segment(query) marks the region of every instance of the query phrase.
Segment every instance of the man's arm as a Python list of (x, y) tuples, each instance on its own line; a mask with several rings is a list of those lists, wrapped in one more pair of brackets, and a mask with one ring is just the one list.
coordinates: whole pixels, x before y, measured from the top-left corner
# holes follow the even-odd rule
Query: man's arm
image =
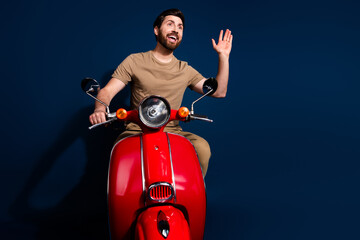
[[(123, 82), (118, 79), (114, 78), (111, 78), (107, 85), (98, 92), (97, 98), (106, 104), (109, 105), (114, 96), (119, 92), (126, 86)], [(95, 106), (94, 113), (90, 115), (89, 120), (92, 125), (106, 121), (106, 107), (100, 103), (96, 101), (95, 102)]]
[[(217, 52), (219, 57), (218, 72), (216, 78), (218, 82), (218, 87), (216, 92), (211, 96), (219, 98), (223, 98), (226, 97), (229, 74), (229, 56), (231, 51), (232, 45), (232, 41), (233, 37), (230, 30), (228, 28), (223, 37), (223, 30), (220, 31), (219, 39), (217, 45), (214, 39), (212, 39), (213, 48)], [(207, 79), (203, 79), (195, 85), (194, 88), (195, 91), (203, 94), (203, 85), (206, 80)]]

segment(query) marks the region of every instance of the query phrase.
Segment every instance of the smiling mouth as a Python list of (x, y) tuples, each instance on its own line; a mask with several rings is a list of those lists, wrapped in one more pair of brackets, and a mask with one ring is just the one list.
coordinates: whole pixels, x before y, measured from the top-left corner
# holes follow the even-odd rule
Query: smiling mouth
[(172, 36), (168, 36), (168, 38), (170, 41), (170, 42), (174, 43), (179, 39), (175, 36), (171, 35)]

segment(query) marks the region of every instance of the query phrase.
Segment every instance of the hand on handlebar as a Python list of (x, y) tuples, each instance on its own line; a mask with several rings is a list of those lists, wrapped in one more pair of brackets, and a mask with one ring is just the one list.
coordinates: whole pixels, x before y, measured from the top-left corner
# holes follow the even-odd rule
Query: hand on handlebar
[(106, 117), (107, 115), (105, 111), (95, 110), (93, 114), (91, 114), (89, 118), (90, 122), (92, 125), (101, 123), (106, 121)]
[(93, 111), (95, 112), (91, 115), (90, 115), (89, 119), (92, 126), (89, 127), (89, 129), (92, 129), (96, 127), (104, 125), (107, 126), (111, 123), (117, 119), (116, 114), (116, 113), (107, 113), (103, 111)]

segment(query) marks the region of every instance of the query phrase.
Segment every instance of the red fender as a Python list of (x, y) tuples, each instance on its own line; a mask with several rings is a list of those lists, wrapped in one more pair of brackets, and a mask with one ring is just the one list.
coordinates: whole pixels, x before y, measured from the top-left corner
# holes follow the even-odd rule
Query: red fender
[[(152, 207), (147, 209), (139, 215), (135, 231), (135, 240), (185, 240), (190, 239), (190, 231), (188, 223), (185, 218), (182, 212), (178, 209), (172, 206), (160, 206)], [(160, 233), (163, 232), (163, 235)]]
[[(144, 190), (147, 191), (148, 187), (155, 182), (161, 181), (166, 181), (173, 185), (175, 192), (175, 197), (167, 202), (167, 204), (173, 204), (184, 210), (185, 218), (182, 212), (181, 219), (187, 219), (186, 223), (191, 235), (191, 239), (196, 240), (203, 239), (203, 235), (205, 226), (206, 204), (206, 198), (204, 182), (194, 147), (186, 138), (175, 134), (167, 133), (154, 133), (143, 136), (143, 151), (141, 149), (141, 140), (140, 135), (129, 137), (118, 142), (113, 149), (109, 168), (108, 191), (109, 220), (111, 235), (112, 239), (120, 240), (131, 239), (140, 209), (151, 206), (153, 202), (145, 201), (145, 197)], [(143, 220), (137, 231), (140, 239), (141, 233), (146, 228)], [(143, 178), (141, 163), (141, 156), (142, 152), (144, 156), (144, 182), (142, 182)], [(170, 152), (172, 157), (174, 181), (172, 181), (170, 163)], [(154, 226), (150, 225), (156, 233), (158, 228)], [(149, 229), (145, 232), (151, 232)], [(157, 216), (152, 218), (157, 219)]]

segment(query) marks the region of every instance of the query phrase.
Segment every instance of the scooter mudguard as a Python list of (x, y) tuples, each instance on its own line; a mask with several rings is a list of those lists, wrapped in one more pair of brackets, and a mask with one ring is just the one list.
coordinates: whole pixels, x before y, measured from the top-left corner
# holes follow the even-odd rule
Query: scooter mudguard
[(139, 217), (137, 221), (135, 232), (135, 240), (165, 240), (163, 239), (172, 240), (186, 240), (190, 239), (190, 232), (188, 224), (182, 212), (178, 209), (172, 206), (161, 206), (151, 207), (142, 212)]
[[(137, 217), (143, 210), (147, 211), (160, 203), (160, 204), (173, 205), (173, 212), (181, 212), (182, 217), (177, 217), (173, 219), (185, 219), (192, 240), (202, 240), (205, 226), (206, 202), (205, 188), (200, 166), (198, 160), (197, 155), (193, 146), (187, 139), (179, 135), (168, 133), (159, 133), (157, 134), (147, 134), (145, 138), (141, 135), (131, 136), (120, 141), (113, 147), (109, 169), (108, 188), (109, 224), (110, 225), (111, 239), (117, 240), (130, 239), (134, 237), (134, 228), (137, 220), (142, 219)], [(164, 181), (169, 183), (174, 189), (174, 194), (173, 198), (162, 202), (152, 202), (146, 197), (149, 193), (148, 189), (153, 184), (160, 181)], [(140, 240), (140, 232), (145, 231), (145, 226), (143, 221), (137, 230)], [(173, 222), (175, 223), (184, 224), (179, 220)], [(153, 228), (157, 231), (158, 228)]]

